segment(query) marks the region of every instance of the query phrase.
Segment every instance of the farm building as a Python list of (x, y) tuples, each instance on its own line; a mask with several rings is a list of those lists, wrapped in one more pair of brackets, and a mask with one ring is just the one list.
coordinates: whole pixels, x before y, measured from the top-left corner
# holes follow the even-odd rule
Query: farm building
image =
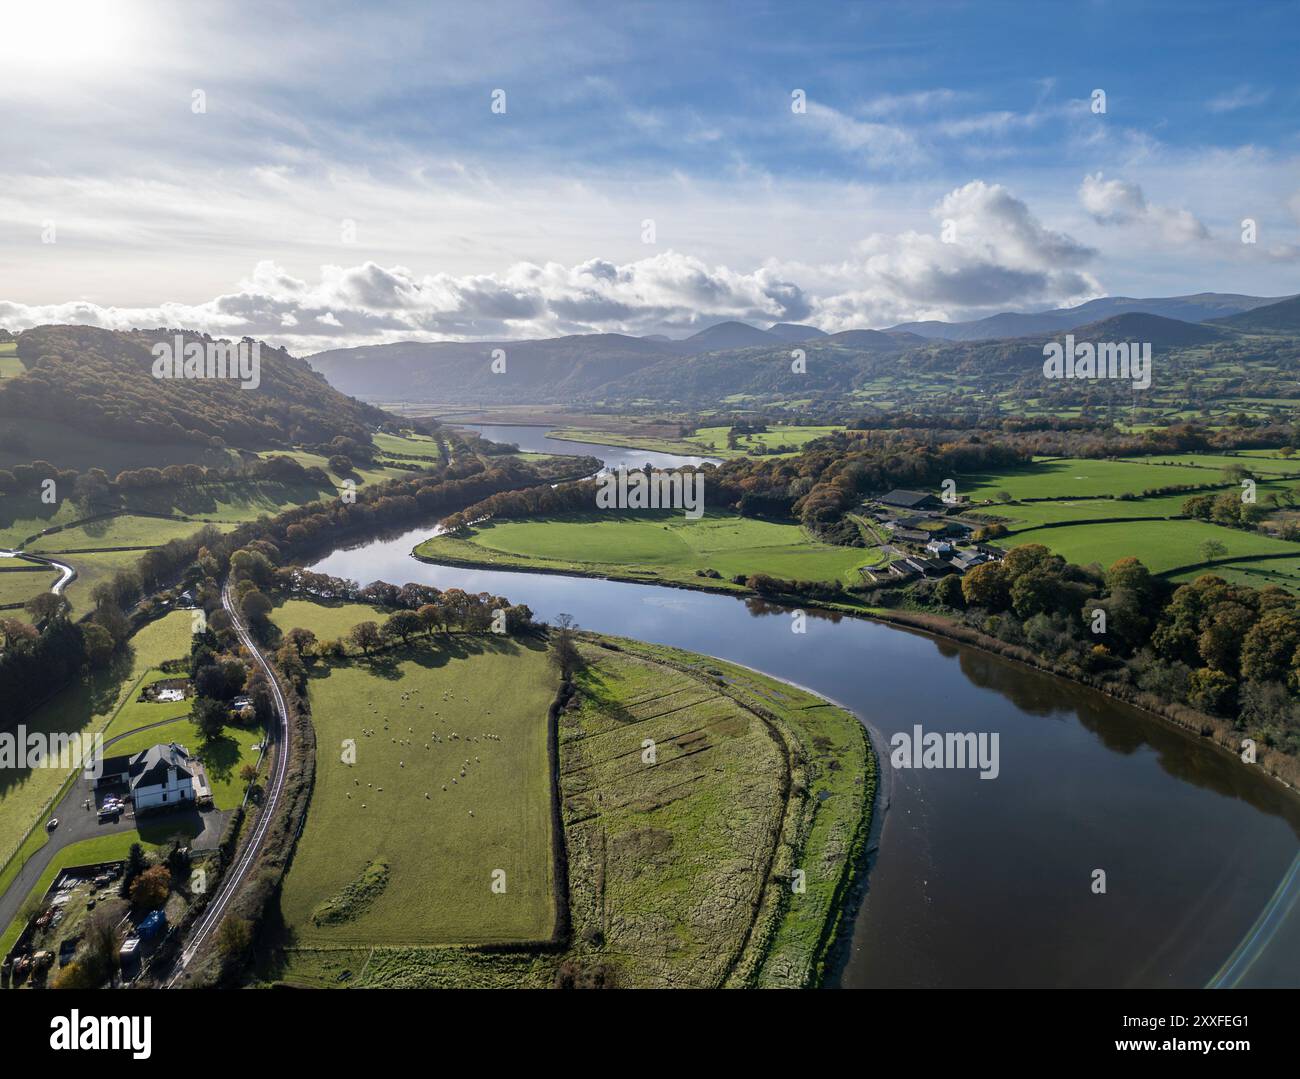
[(928, 493), (899, 489), (895, 489), (881, 496), (876, 500), (881, 504), (897, 508), (911, 510), (936, 509), (942, 506), (940, 499)]

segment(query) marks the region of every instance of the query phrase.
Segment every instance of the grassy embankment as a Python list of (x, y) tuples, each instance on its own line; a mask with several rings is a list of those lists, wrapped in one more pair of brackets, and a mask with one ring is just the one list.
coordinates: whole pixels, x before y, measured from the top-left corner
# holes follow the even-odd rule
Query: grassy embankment
[[(557, 683), (540, 650), (522, 643), (455, 636), (396, 650), (373, 661), (351, 658), (314, 674), (309, 692), (321, 750), (316, 791), (281, 904), (289, 934), (284, 961), (265, 975), (299, 984), (364, 986), (551, 985), (558, 971), (628, 985), (802, 984), (816, 979), (866, 827), (876, 776), (862, 727), (854, 717), (799, 689), (706, 657), (620, 640), (614, 652), (585, 637), (574, 705), (559, 716), (559, 757), (574, 941), (565, 953), (513, 950), (484, 952), (464, 945), (546, 939), (553, 925), (545, 714)], [(371, 616), (365, 608), (297, 603), (276, 610), (280, 628), (309, 624), (319, 635)], [(357, 740), (356, 764), (344, 765), (338, 751), (346, 737)], [(506, 868), (506, 894), (490, 890), (491, 870)], [(656, 741), (656, 763), (642, 761), (646, 738)], [(790, 889), (796, 867), (806, 874), (805, 891)]]
[[(741, 590), (729, 580), (732, 576), (765, 573), (778, 578), (857, 584), (859, 567), (876, 564), (882, 557), (877, 550), (834, 546), (811, 539), (802, 527), (713, 512), (693, 521), (678, 512), (656, 513), (597, 512), (531, 521), (486, 522), (464, 537), (436, 536), (417, 546), (415, 556), (428, 561), (460, 562), (502, 569), (540, 570), (654, 583)], [(696, 570), (716, 570), (721, 579), (701, 578)]]

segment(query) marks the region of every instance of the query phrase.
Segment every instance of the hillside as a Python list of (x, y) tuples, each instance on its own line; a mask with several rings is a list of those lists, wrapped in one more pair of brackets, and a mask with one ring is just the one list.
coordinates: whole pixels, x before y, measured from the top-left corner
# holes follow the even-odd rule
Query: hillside
[[(260, 380), (256, 388), (245, 388), (235, 379), (155, 379), (151, 349), (158, 342), (171, 342), (179, 331), (166, 329), (120, 332), (81, 326), (41, 326), (20, 334), (16, 351), (26, 367), (24, 373), (0, 384), (0, 411), (10, 435), (22, 427), (44, 424), (43, 440), (58, 449), (60, 428), (71, 443), (91, 431), (97, 439), (135, 444), (192, 446), (204, 450), (233, 446), (257, 449), (327, 441), (339, 436), (366, 442), (385, 414), (339, 393), (304, 362), (279, 349), (260, 347)], [(206, 343), (212, 339), (186, 332), (185, 343)]]
[[(593, 334), (529, 341), (447, 342), (409, 342), (326, 351), (308, 357), (308, 362), (341, 392), (378, 400), (414, 399), (459, 402), (557, 401), (575, 396), (677, 353), (675, 343), (615, 334)], [(496, 374), (492, 368), (495, 350), (504, 352), (505, 371)]]
[(1220, 329), (1143, 313), (1125, 313), (1080, 326), (1070, 330), (1077, 340), (1124, 342), (1149, 342), (1154, 348), (1181, 348), (1208, 344), (1227, 339), (1231, 335)]
[(1224, 318), (1213, 320), (1216, 324), (1247, 333), (1292, 334), (1300, 333), (1300, 295)]

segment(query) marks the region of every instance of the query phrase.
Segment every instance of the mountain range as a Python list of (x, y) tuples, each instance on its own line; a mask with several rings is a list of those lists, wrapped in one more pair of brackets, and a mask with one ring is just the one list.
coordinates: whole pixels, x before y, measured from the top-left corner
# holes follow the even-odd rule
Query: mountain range
[(949, 355), (945, 346), (1007, 342), (1023, 349), (1056, 334), (1072, 332), (1099, 340), (1149, 341), (1157, 348), (1187, 348), (1233, 338), (1239, 334), (1292, 334), (1300, 332), (1300, 297), (1278, 299), (1203, 292), (1192, 296), (1144, 299), (1111, 297), (1064, 309), (1033, 313), (1007, 313), (967, 323), (914, 322), (885, 330), (857, 329), (830, 334), (810, 326), (782, 323), (763, 329), (738, 321), (720, 322), (679, 341), (656, 335), (640, 337), (614, 333), (575, 335), (551, 339), (474, 342), (409, 342), (331, 350), (308, 356), (308, 362), (342, 393), (377, 401), (407, 400), (498, 404), (607, 400), (699, 401), (739, 394), (759, 396), (787, 393), (793, 345), (818, 358), (801, 384), (806, 390), (829, 393), (844, 387), (884, 358), (913, 354), (908, 362), (932, 363)]

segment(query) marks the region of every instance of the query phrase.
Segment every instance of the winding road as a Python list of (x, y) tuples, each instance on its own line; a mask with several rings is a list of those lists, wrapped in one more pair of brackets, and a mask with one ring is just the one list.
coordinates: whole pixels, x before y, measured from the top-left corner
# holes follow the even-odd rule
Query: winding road
[(166, 986), (174, 987), (201, 947), (218, 927), (239, 889), (247, 879), (261, 850), (270, 824), (278, 808), (287, 775), (289, 751), (288, 709), (282, 690), (274, 672), (257, 645), (238, 611), (231, 589), (231, 583), (228, 578), (222, 592), (222, 604), (229, 616), (238, 639), (248, 651), (269, 681), (276, 709), (275, 737), (278, 743), (274, 764), (263, 805), (251, 837), (246, 841), (236, 862), (223, 876), (216, 891), (192, 932), (191, 937), (181, 954), (175, 971)]
[(12, 550), (0, 550), (0, 558), (15, 558), (47, 565), (59, 570), (61, 574), (60, 578), (49, 590), (56, 594), (61, 594), (66, 587), (76, 577), (76, 570), (66, 564), (45, 556), (28, 553), (20, 549)]

